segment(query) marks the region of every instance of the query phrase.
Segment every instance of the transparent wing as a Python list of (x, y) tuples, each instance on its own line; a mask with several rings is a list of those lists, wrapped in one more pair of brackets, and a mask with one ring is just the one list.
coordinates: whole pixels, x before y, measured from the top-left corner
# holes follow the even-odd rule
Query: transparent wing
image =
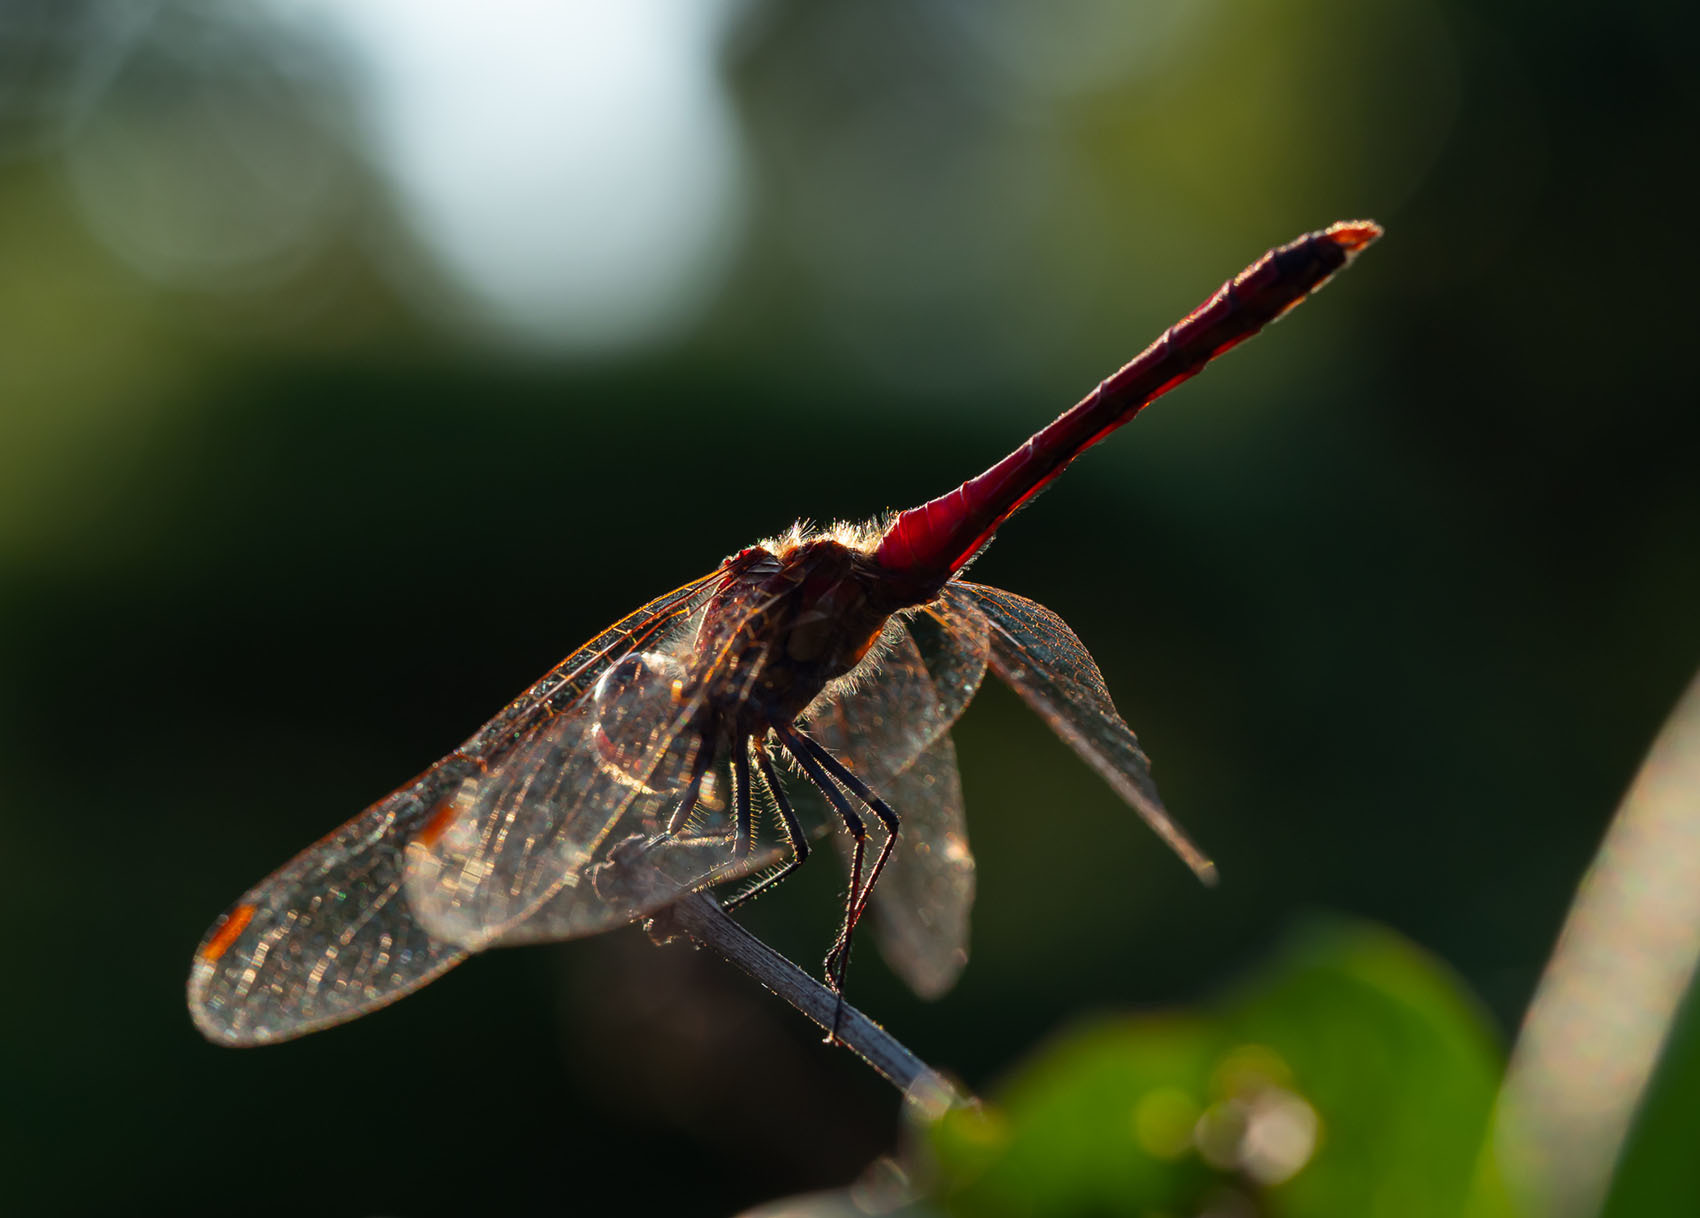
[(628, 712), (653, 711), (664, 717), (653, 728), (657, 747), (646, 753), (642, 772), (632, 775), (605, 760), (599, 747), (600, 721), (590, 698), (538, 728), (493, 768), (466, 778), (428, 827), (413, 838), (407, 849), (407, 898), (415, 914), (435, 935), (473, 951), (481, 948), (530, 915), (559, 888), (580, 884), (591, 862), (630, 811), (643, 832), (660, 833), (663, 802), (686, 786), (700, 741), (692, 736), (677, 750), (669, 749), (679, 734), (668, 706), (626, 704)]
[(641, 699), (625, 703), (632, 715), (654, 710), (661, 725), (644, 751), (641, 775), (608, 764), (598, 733), (606, 729), (588, 709), (556, 722), (500, 769), (469, 781), (440, 836), (420, 835), (409, 848), (407, 892), (418, 917), (438, 935), (470, 949), (568, 939), (600, 932), (651, 913), (687, 892), (739, 878), (775, 863), (786, 850), (774, 820), (756, 805), (755, 846), (747, 855), (736, 852), (733, 784), (725, 756), (709, 761), (693, 812), (676, 836), (667, 832), (709, 741), (691, 729), (677, 707)]
[(968, 959), (969, 917), (975, 892), (975, 863), (969, 847), (956, 754), (950, 735), (945, 731), (907, 768), (878, 791), (902, 817), (898, 843), (871, 900), (878, 943), (888, 964), (921, 997), (933, 1000), (952, 987)]
[(189, 1007), (196, 1024), (207, 1038), (234, 1044), (260, 1043), (297, 1035), (359, 1015), (415, 989), (460, 961), (466, 953), (433, 937), (409, 915), (401, 889), (404, 843), (409, 827), (421, 821), (421, 803), (410, 790), (388, 797), (292, 860), (243, 896), (208, 932), (195, 957), (189, 982)]
[[(952, 985), (967, 960), (968, 922), (974, 894), (974, 862), (969, 849), (955, 751), (947, 731), (980, 686), (988, 661), (988, 622), (974, 605), (936, 602), (906, 619), (889, 622), (879, 647), (844, 686), (828, 691), (802, 718), (804, 728), (868, 784), (900, 817), (898, 844), (872, 898), (876, 934), (887, 962), (921, 997), (938, 997)], [(801, 817), (814, 826), (836, 822), (819, 795), (798, 780), (786, 788)], [(835, 838), (847, 859), (850, 839), (842, 832)]]
[(889, 621), (876, 648), (845, 679), (828, 688), (800, 717), (799, 725), (872, 786), (901, 773), (955, 722), (979, 687), (988, 663), (988, 622), (975, 605), (940, 600), (911, 615)]
[(996, 588), (955, 580), (945, 588), (944, 599), (955, 605), (979, 608), (990, 624), (990, 665), (1142, 818), (1207, 883), (1215, 883), (1216, 868), (1171, 818), (1158, 796), (1147, 759), (1130, 728), (1117, 713), (1098, 667), (1070, 627), (1055, 613), (1032, 601)]
[[(468, 949), (591, 934), (651, 912), (690, 890), (736, 878), (772, 863), (776, 844), (767, 837), (749, 854), (737, 854), (721, 730), (714, 707), (740, 704), (760, 679), (768, 656), (743, 627), (765, 606), (735, 601), (755, 591), (723, 588), (713, 618), (727, 645), (693, 634), (691, 623), (660, 647), (627, 658), (641, 664), (616, 694), (593, 695), (539, 726), (496, 764), (466, 779), (434, 819), (408, 845), (406, 887), (410, 908), (435, 936)], [(667, 832), (700, 773), (728, 796), (717, 806), (703, 801), (679, 834)]]
[(206, 933), (194, 959), (188, 984), (188, 1006), (197, 1025), (208, 1038), (231, 1044), (252, 1044), (295, 1036), (365, 1013), (423, 985), (464, 958), (465, 949), (437, 934), (415, 917), (404, 892), (407, 845), (453, 801), (473, 776), (496, 765), (539, 724), (566, 716), (610, 666), (655, 639), (702, 600), (710, 589), (713, 573), (656, 600), (618, 622), (566, 658), (449, 757), (307, 849), (244, 894)]
[[(500, 932), (495, 945), (505, 947), (582, 937), (635, 920), (677, 899), (681, 894), (747, 876), (777, 863), (789, 853), (758, 777), (752, 788), (755, 840), (749, 855), (736, 855), (733, 784), (726, 758), (718, 758), (708, 772), (693, 816), (678, 837), (658, 837), (677, 805), (676, 798), (632, 802), (620, 815), (620, 822), (574, 877), (560, 887), (528, 916)], [(830, 826), (817, 819), (806, 826), (811, 836), (821, 836)]]

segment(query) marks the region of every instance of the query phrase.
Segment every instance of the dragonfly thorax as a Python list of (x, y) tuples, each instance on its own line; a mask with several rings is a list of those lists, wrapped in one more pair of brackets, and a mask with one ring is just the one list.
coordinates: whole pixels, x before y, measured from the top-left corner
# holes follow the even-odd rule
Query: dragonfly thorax
[(735, 729), (758, 734), (773, 724), (789, 724), (833, 681), (845, 676), (868, 654), (891, 614), (904, 605), (890, 596), (890, 581), (868, 555), (830, 538), (814, 538), (786, 547), (777, 554), (755, 546), (726, 561), (723, 582), (708, 605), (693, 648), (700, 675), (709, 681), (711, 704), (736, 719)]

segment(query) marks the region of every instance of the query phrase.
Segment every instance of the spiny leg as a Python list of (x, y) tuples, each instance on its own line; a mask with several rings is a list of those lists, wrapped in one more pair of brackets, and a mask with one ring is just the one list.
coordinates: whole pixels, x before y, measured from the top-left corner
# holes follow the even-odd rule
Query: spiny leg
[(866, 903), (863, 896), (867, 830), (863, 819), (855, 812), (844, 792), (821, 766), (817, 755), (818, 745), (797, 730), (775, 728), (775, 734), (814, 785), (820, 789), (841, 817), (854, 842), (851, 865), (851, 880), (844, 921), (834, 945), (826, 958), (826, 974), (828, 983), (835, 993), (841, 993), (851, 940), (860, 909)]
[(823, 746), (800, 731), (795, 734), (803, 745), (813, 751), (814, 758), (841, 785), (860, 800), (879, 818), (887, 831), (887, 838), (868, 877), (854, 912), (855, 921), (859, 921), (865, 911), (869, 898), (895, 847), (900, 826), (900, 816), (856, 775), (839, 761)]
[(791, 854), (778, 868), (742, 892), (734, 895), (723, 903), (723, 909), (733, 909), (774, 886), (797, 869), (809, 856), (810, 846), (795, 813), (784, 791), (765, 749), (752, 740), (749, 749), (755, 759), (757, 772), (772, 796)]
[(860, 889), (865, 856), (866, 828), (862, 819), (850, 805), (848, 799), (793, 734), (775, 729), (775, 734), (804, 772), (805, 776), (821, 791), (839, 815), (854, 842), (851, 866), (851, 884), (846, 906), (846, 916), (834, 946), (827, 958), (827, 980), (835, 992), (839, 989), (842, 977), (841, 957), (847, 945), (856, 898)]
[(735, 858), (747, 858), (753, 849), (753, 820), (750, 770), (747, 751), (744, 747), (734, 746), (730, 760), (735, 818), (735, 831), (733, 853)]
[(699, 806), (703, 785), (712, 766), (713, 753), (705, 748), (693, 766), (692, 775), (663, 832), (655, 836), (649, 844), (653, 846), (663, 842), (686, 847), (723, 847), (735, 837), (729, 834), (690, 834), (685, 832), (690, 819)]
[(694, 774), (686, 788), (679, 803), (669, 819), (664, 832), (667, 838), (678, 838), (697, 805), (706, 771), (706, 767), (702, 767)]

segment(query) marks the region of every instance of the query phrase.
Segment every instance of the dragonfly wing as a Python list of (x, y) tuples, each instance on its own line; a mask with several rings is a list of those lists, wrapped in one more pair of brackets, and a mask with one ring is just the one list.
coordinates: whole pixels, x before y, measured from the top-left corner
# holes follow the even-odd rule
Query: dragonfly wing
[(434, 937), (410, 915), (403, 891), (405, 841), (423, 817), (423, 805), (413, 790), (393, 794), (304, 852), (245, 894), (208, 932), (196, 953), (188, 985), (189, 1008), (198, 1028), (210, 1039), (229, 1044), (253, 1044), (295, 1036), (357, 1016), (415, 989), (462, 960), (465, 951)]
[(773, 861), (767, 842), (742, 855), (735, 850), (733, 810), (724, 794), (700, 801), (690, 821), (673, 833), (673, 817), (700, 771), (719, 792), (730, 793), (715, 706), (740, 704), (761, 678), (767, 655), (745, 637), (744, 622), (763, 606), (735, 604), (737, 590), (725, 590), (714, 617), (723, 640), (705, 639), (688, 628), (669, 643), (632, 658), (668, 675), (623, 683), (616, 694), (592, 694), (534, 728), (496, 764), (465, 780), (408, 846), (407, 894), (414, 912), (436, 935), (469, 948), (581, 936), (635, 919), (692, 890), (747, 874)]
[(969, 917), (975, 892), (975, 864), (969, 846), (955, 749), (947, 731), (879, 792), (902, 817), (898, 843), (873, 895), (872, 908), (880, 948), (889, 965), (921, 998), (939, 998), (953, 985), (968, 959)]
[(618, 812), (601, 846), (587, 857), (581, 868), (528, 916), (502, 930), (495, 944), (504, 947), (574, 938), (606, 930), (652, 913), (685, 893), (739, 878), (770, 866), (785, 856), (787, 849), (778, 836), (777, 820), (767, 812), (759, 779), (754, 783), (756, 840), (749, 855), (737, 855), (729, 767), (723, 757), (711, 767), (694, 815), (676, 838), (660, 834), (678, 803), (676, 796), (659, 799), (640, 797)]
[(901, 773), (954, 723), (979, 687), (988, 663), (988, 623), (973, 604), (954, 604), (940, 600), (909, 616), (889, 620), (877, 646), (847, 678), (831, 687), (800, 716), (799, 725), (870, 785), (879, 785)]
[(989, 662), (990, 625), (984, 614), (974, 605), (941, 597), (923, 606), (908, 618), (907, 625), (931, 677), (942, 731), (955, 722), (980, 687)]
[(407, 855), (407, 896), (415, 914), (439, 936), (473, 951), (482, 948), (533, 913), (560, 888), (579, 884), (594, 856), (630, 810), (653, 819), (661, 800), (645, 791), (649, 778), (666, 792), (684, 785), (683, 759), (666, 774), (647, 773), (635, 779), (605, 761), (598, 747), (599, 722), (589, 698), (534, 729), (495, 766), (466, 778), (409, 844)]
[[(859, 672), (855, 684), (811, 708), (802, 725), (893, 808), (901, 819), (897, 846), (872, 896), (875, 929), (888, 964), (922, 997), (937, 997), (950, 988), (966, 962), (969, 914), (974, 894), (974, 861), (969, 851), (955, 751), (947, 730), (977, 690), (987, 666), (989, 625), (975, 605), (938, 602), (888, 627), (866, 675)], [(807, 824), (833, 823), (818, 794), (798, 782), (787, 787)], [(850, 837), (840, 833), (835, 839), (848, 860)]]
[(978, 608), (990, 623), (990, 665), (1142, 818), (1207, 883), (1215, 883), (1216, 867), (1187, 837), (1163, 806), (1150, 772), (1150, 762), (1115, 708), (1098, 666), (1070, 627), (1057, 614), (1032, 601), (996, 588), (955, 580), (945, 590), (945, 600)]
[(576, 650), (513, 702), (453, 754), (303, 852), (248, 891), (208, 931), (195, 955), (188, 984), (188, 1005), (196, 1025), (209, 1039), (228, 1044), (253, 1044), (297, 1036), (371, 1011), (422, 985), (465, 958), (467, 947), (439, 934), (416, 914), (406, 892), (409, 846), (472, 777), (494, 766), (532, 727), (579, 703), (604, 671), (633, 650), (648, 645), (702, 600), (715, 576), (711, 574), (646, 604)]

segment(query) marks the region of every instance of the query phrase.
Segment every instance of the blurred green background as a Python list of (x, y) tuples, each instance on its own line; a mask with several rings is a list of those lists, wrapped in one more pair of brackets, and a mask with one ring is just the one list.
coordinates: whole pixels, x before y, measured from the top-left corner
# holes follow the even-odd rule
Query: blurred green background
[[(1269, 246), (1337, 219), (1373, 216), (1390, 234), (1337, 285), (1075, 467), (973, 569), (1062, 613), (1094, 651), (1176, 814), (1222, 868), (1207, 892), (1008, 691), (987, 687), (955, 732), (980, 875), (972, 964), (940, 1003), (909, 998), (866, 946), (852, 968), (853, 998), (933, 1063), (989, 1087), (1046, 1035), (1090, 1012), (1191, 1003), (1246, 972), (1309, 910), (1336, 910), (1392, 928), (1450, 966), (1509, 1040), (1610, 811), (1700, 656), (1700, 431), (1688, 358), (1697, 249), (1676, 168), (1690, 160), (1700, 101), (1690, 7), (1411, 0), (837, 3), (399, 3), (2, 0), (0, 12), (0, 899), (9, 934), (0, 1034), (3, 1187), (36, 1209), (384, 1212), (603, 1210), (637, 1189), (641, 1212), (718, 1212), (849, 1179), (896, 1138), (899, 1101), (861, 1066), (712, 958), (650, 947), (640, 933), (479, 958), (412, 999), (342, 1029), (255, 1053), (204, 1045), (182, 1009), (189, 955), (208, 922), (253, 880), (451, 747), (583, 637), (797, 516), (858, 518), (932, 497), (1005, 453)], [(748, 923), (808, 964), (830, 943), (837, 878), (825, 866), (750, 911)]]

